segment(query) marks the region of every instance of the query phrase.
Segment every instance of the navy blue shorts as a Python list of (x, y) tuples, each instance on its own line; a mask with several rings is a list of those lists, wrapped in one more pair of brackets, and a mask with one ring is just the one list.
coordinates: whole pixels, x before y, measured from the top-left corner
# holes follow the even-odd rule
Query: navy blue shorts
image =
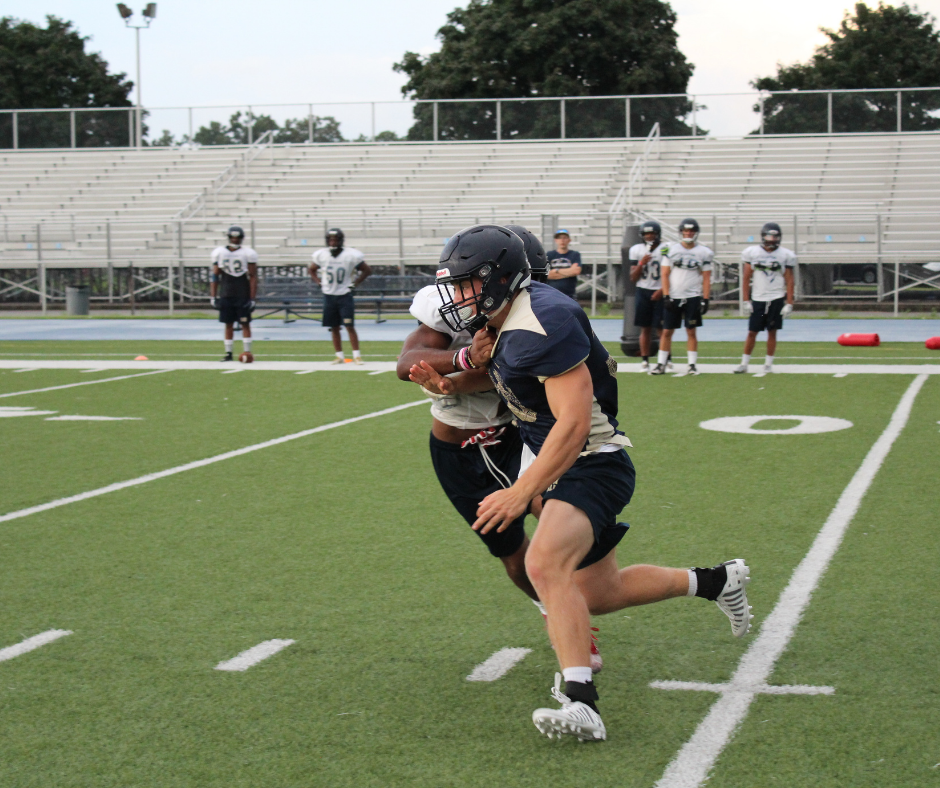
[[(487, 466), (481, 452), (486, 451), (489, 458), (508, 479), (508, 486), (515, 482), (518, 476), (522, 449), (522, 442), (517, 429), (511, 425), (507, 425), (498, 445), (482, 449), (477, 444), (461, 448), (459, 444), (444, 442), (431, 435), (430, 440), (431, 460), (441, 486), (453, 505), (471, 526), (476, 520), (479, 503), (488, 495), (504, 488), (495, 475)], [(519, 550), (525, 538), (525, 513), (502, 532), (497, 532), (495, 528), (486, 534), (477, 533), (492, 555), (499, 558), (511, 556)]]
[(638, 327), (645, 327), (662, 328), (663, 322), (663, 301), (662, 297), (657, 301), (652, 300), (652, 295), (658, 291), (637, 287), (636, 292), (634, 325)]
[(221, 297), (217, 301), (219, 312), (219, 321), (226, 324), (232, 324), (237, 322), (246, 323), (250, 323), (251, 319), (251, 310), (249, 307), (250, 301), (241, 298)]
[(764, 330), (778, 330), (783, 328), (783, 319), (781, 312), (786, 302), (786, 298), (782, 297), (771, 301), (752, 301), (753, 311), (749, 319), (748, 332), (760, 332)]
[(594, 533), (594, 544), (577, 568), (581, 569), (594, 563), (605, 557), (621, 540), (630, 526), (625, 523), (619, 523), (617, 518), (630, 501), (635, 488), (635, 469), (625, 450), (581, 456), (560, 479), (543, 494), (543, 500), (558, 499), (570, 504), (585, 512), (591, 523)]
[(343, 325), (354, 326), (355, 304), (352, 292), (341, 295), (324, 295), (322, 326), (331, 328)]
[(676, 329), (681, 328), (684, 320), (685, 328), (696, 328), (702, 326), (702, 297), (689, 297), (691, 298), (674, 300), (672, 308), (664, 308), (664, 329)]

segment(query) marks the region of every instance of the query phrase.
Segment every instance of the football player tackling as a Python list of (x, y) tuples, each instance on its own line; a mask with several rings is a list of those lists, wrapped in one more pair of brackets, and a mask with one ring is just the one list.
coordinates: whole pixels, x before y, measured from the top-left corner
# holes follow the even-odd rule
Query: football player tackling
[(441, 256), (437, 277), (444, 303), (440, 313), (453, 330), (484, 328), (473, 335), (472, 358), (488, 358), (488, 381), (479, 374), (444, 378), (425, 362), (412, 369), (412, 377), (434, 392), (449, 394), (495, 387), (518, 422), (525, 447), (521, 474), (512, 486), (489, 494), (480, 504), (474, 527), (484, 534), (507, 529), (538, 494), (545, 501), (537, 529), (526, 554), (525, 565), (530, 580), (547, 610), (549, 632), (565, 682), (564, 693), (557, 673), (553, 693), (561, 709), (540, 708), (532, 714), (536, 727), (547, 736), (572, 735), (585, 741), (606, 739), (606, 730), (597, 707), (598, 694), (592, 679), (589, 650), (590, 616), (681, 596), (699, 596), (715, 601), (731, 620), (734, 635), (746, 634), (752, 620), (745, 593), (749, 570), (741, 558), (711, 568), (691, 570), (642, 565), (618, 569), (614, 550), (629, 527), (616, 519), (633, 495), (635, 472), (625, 448), (631, 444), (618, 428), (616, 364), (594, 334), (587, 317), (577, 303), (545, 285), (531, 282), (521, 239), (503, 227), (484, 225), (465, 229), (450, 239)]

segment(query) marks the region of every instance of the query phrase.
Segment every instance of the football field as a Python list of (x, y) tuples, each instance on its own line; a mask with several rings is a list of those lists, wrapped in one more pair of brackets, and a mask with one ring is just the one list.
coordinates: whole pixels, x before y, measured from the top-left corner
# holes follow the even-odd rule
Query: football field
[[(940, 621), (940, 499), (936, 477), (940, 447), (940, 379), (937, 354), (911, 343), (847, 349), (831, 344), (780, 345), (778, 374), (654, 378), (624, 371), (619, 377), (621, 427), (633, 442), (638, 491), (621, 518), (633, 526), (618, 549), (619, 562), (701, 567), (742, 556), (751, 567), (752, 634), (736, 640), (724, 615), (709, 601), (684, 598), (596, 618), (605, 669), (597, 678), (608, 741), (588, 744), (543, 739), (530, 721), (534, 708), (555, 705), (549, 694), (557, 664), (538, 612), (507, 578), (440, 491), (427, 451), (430, 416), (420, 390), (389, 372), (398, 345), (365, 343), (366, 368), (326, 371), (316, 364), (331, 359), (329, 343), (255, 343), (255, 368), (217, 366), (221, 342), (0, 342), (0, 556), (0, 785), (5, 788), (311, 786), (694, 786), (704, 774), (712, 786), (916, 787), (940, 784)], [(523, 658), (491, 681), (467, 681), (476, 667), (507, 647)], [(701, 343), (702, 365), (738, 363), (739, 343)], [(139, 353), (156, 362), (206, 362), (205, 366), (123, 369)], [(762, 417), (732, 421), (729, 433), (700, 425), (729, 417)], [(794, 363), (815, 369), (785, 375)]]

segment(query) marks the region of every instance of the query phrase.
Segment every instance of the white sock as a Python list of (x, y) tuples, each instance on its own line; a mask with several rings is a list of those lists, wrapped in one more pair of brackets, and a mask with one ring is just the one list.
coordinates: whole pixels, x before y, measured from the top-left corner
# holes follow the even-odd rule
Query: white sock
[(562, 673), (565, 681), (570, 681), (582, 683), (587, 683), (592, 682), (592, 678), (593, 674), (590, 666), (586, 667), (572, 667), (563, 669)]
[(234, 340), (230, 340), (224, 340), (225, 353), (231, 353), (233, 349)]
[(665, 365), (669, 355), (669, 351), (659, 350), (657, 358), (657, 363), (661, 365)]
[(741, 364), (746, 367), (749, 365), (751, 358), (750, 354), (742, 354), (742, 359)]
[(343, 351), (337, 351), (335, 354), (337, 358), (341, 360), (345, 360), (345, 357)]
[(547, 614), (543, 603), (538, 600), (532, 600), (533, 604), (538, 608), (540, 612), (543, 616), (547, 616)]
[(252, 338), (243, 338), (243, 348), (246, 353), (251, 351)]
[(771, 367), (773, 363), (775, 357), (771, 355), (767, 355), (765, 359), (765, 366), (767, 367)]
[(354, 359), (358, 358), (362, 358), (359, 350), (353, 350), (352, 353), (353, 353), (353, 357)]
[(688, 351), (687, 356), (688, 354), (688, 361), (689, 365), (695, 365), (697, 362), (697, 351)]
[(689, 579), (689, 588), (686, 596), (690, 597), (694, 597), (696, 594), (698, 586), (697, 577), (696, 573), (690, 569), (686, 571), (688, 571)]

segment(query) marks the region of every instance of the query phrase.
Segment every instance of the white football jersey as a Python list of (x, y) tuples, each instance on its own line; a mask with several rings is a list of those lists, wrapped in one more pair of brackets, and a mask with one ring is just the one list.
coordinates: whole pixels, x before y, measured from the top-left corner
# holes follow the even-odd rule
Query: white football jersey
[(226, 246), (220, 246), (213, 250), (211, 257), (212, 263), (218, 265), (222, 271), (231, 276), (243, 276), (248, 274), (248, 263), (258, 264), (258, 254), (250, 247), (242, 246), (233, 251)]
[[(463, 429), (482, 429), (511, 422), (512, 415), (508, 410), (500, 414), (502, 401), (498, 393), (494, 390), (475, 393), (447, 396), (433, 395), (424, 391), (432, 399), (431, 412), (434, 418), (447, 425)], [(424, 325), (451, 338), (449, 350), (454, 351), (471, 344), (471, 334), (465, 331), (455, 333), (442, 318), (439, 311), (442, 301), (436, 285), (428, 285), (417, 292), (410, 308), (411, 314)]]
[(343, 295), (350, 292), (350, 286), (355, 278), (355, 270), (364, 260), (364, 256), (359, 250), (352, 248), (344, 248), (337, 257), (333, 257), (328, 247), (319, 249), (312, 255), (312, 259), (319, 267), (319, 275), (322, 293), (332, 295)]
[(675, 299), (684, 299), (703, 295), (703, 272), (712, 270), (713, 254), (712, 249), (700, 244), (688, 248), (677, 242), (663, 247), (662, 254), (662, 266), (669, 268), (668, 274), (664, 272), (669, 278), (669, 295)]
[(636, 282), (636, 287), (654, 290), (659, 290), (661, 286), (661, 266), (663, 262), (662, 258), (664, 246), (661, 242), (652, 252), (646, 243), (639, 243), (631, 247), (628, 254), (628, 258), (633, 265), (647, 254), (651, 254), (651, 259), (645, 266), (640, 279)]
[(796, 256), (794, 252), (784, 247), (779, 247), (775, 250), (769, 252), (760, 245), (753, 245), (745, 249), (742, 253), (742, 262), (750, 265), (753, 270), (751, 285), (751, 299), (755, 301), (769, 301), (778, 299), (786, 296), (785, 270), (796, 266)]

